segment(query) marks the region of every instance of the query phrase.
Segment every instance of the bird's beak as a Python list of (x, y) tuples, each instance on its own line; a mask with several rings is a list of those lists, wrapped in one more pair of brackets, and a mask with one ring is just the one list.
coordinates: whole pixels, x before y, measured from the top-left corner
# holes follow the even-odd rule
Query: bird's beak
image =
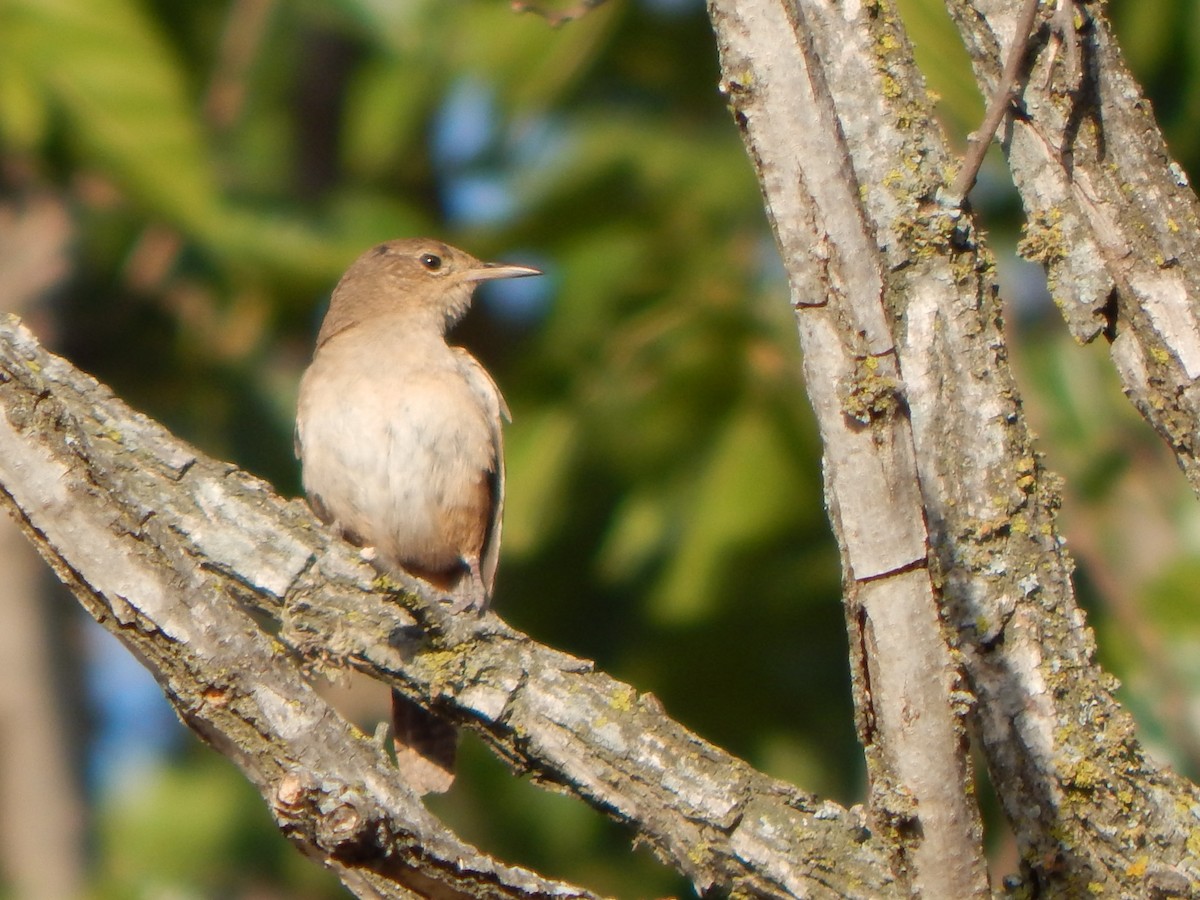
[(479, 268), (473, 269), (464, 274), (464, 280), (474, 282), (541, 275), (541, 270), (526, 266), (490, 262), (481, 264)]

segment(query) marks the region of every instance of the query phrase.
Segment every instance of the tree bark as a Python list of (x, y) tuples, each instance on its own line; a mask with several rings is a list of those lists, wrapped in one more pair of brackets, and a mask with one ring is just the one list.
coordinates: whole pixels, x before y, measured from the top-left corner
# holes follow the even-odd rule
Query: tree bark
[[(723, 86), (753, 157), (788, 274), (805, 362), (806, 383), (822, 434), (827, 505), (841, 546), (859, 735), (868, 755), (874, 826), (889, 838), (897, 866), (920, 897), (969, 898), (989, 894), (980, 820), (973, 793), (958, 662), (939, 622), (939, 590), (929, 567), (930, 537), (925, 519), (912, 423), (888, 313), (887, 266), (861, 196), (852, 135), (845, 134), (845, 121), (886, 122), (890, 114), (880, 93), (861, 88), (878, 77), (868, 30), (843, 26), (833, 33), (829, 14), (813, 4), (757, 0), (711, 0), (710, 9), (721, 53)], [(827, 52), (836, 36), (839, 53)]]
[[(379, 576), (352, 548), (330, 535), (300, 501), (283, 501), (253, 477), (204, 456), (128, 408), (97, 383), (45, 351), (11, 318), (0, 326), (0, 494), (24, 524), (26, 532), (97, 620), (131, 647), (156, 676), (184, 723), (236, 763), (264, 795), (283, 833), (337, 874), (358, 896), (591, 896), (588, 892), (503, 865), (454, 838), (401, 782), (382, 749), (347, 723), (311, 690), (301, 675), (305, 666), (350, 665), (389, 683), (445, 717), (476, 732), (518, 770), (626, 823), (667, 862), (691, 879), (697, 890), (771, 897), (900, 897), (882, 842), (868, 833), (859, 815), (759, 773), (668, 719), (657, 700), (511, 630), (491, 613), (475, 620), (447, 613), (434, 590), (420, 581)], [(266, 634), (249, 612), (273, 621)]]
[[(756, 166), (789, 278), (812, 403), (825, 441), (826, 499), (842, 553), (858, 725), (871, 779), (871, 833), (858, 815), (761, 774), (669, 720), (657, 700), (508, 628), (491, 613), (476, 620), (448, 615), (434, 591), (416, 579), (379, 577), (352, 549), (327, 535), (301, 503), (280, 500), (263, 484), (186, 446), (40, 346), (12, 320), (0, 324), (0, 494), (42, 552), (96, 618), (140, 654), (187, 725), (236, 762), (261, 791), (282, 831), (362, 897), (588, 897), (588, 891), (504, 865), (460, 841), (422, 807), (378, 747), (314, 694), (303, 677), (304, 667), (355, 666), (479, 735), (515, 768), (620, 820), (703, 892), (768, 897), (980, 897), (989, 893), (967, 740), (974, 735), (1021, 850), (1023, 872), (1006, 886), (1039, 897), (1200, 895), (1200, 791), (1146, 756), (1094, 657), (1094, 641), (1075, 602), (1055, 515), (1058, 498), (1031, 442), (1009, 367), (991, 261), (968, 213), (940, 200), (952, 167), (900, 22), (887, 2), (830, 4), (817, 0), (709, 0), (722, 60), (722, 85)], [(1106, 334), (1130, 395), (1175, 449), (1193, 484), (1194, 384), (1200, 334), (1192, 304), (1191, 243), (1200, 239), (1195, 199), (1171, 166), (1096, 10), (1080, 6), (1078, 87), (1039, 97), (1036, 77), (1025, 80), (1024, 119), (1003, 132), (1033, 211), (1025, 248), (1049, 264), (1072, 331), (1083, 340)], [(1013, 37), (998, 38), (1019, 3), (953, 3), (985, 78), (991, 78)], [(1037, 38), (1029, 51), (1033, 71), (1051, 43)]]
[[(710, 0), (722, 56), (723, 86), (757, 169), (789, 275), (806, 362), (808, 388), (826, 441), (827, 500), (843, 552), (848, 624), (855, 653), (856, 701), (872, 779), (873, 822), (906, 859), (900, 870), (926, 896), (967, 896), (978, 887), (966, 865), (957, 884), (927, 881), (919, 846), (936, 826), (896, 762), (916, 750), (886, 725), (881, 703), (895, 703), (908, 684), (879, 684), (887, 653), (897, 653), (894, 672), (906, 674), (903, 655), (918, 647), (925, 673), (947, 673), (946, 656), (957, 661), (965, 678), (926, 695), (932, 706), (905, 705), (898, 721), (907, 728), (950, 710), (969, 711), (994, 785), (1019, 842), (1026, 886), (1041, 896), (1146, 896), (1147, 885), (1166, 895), (1188, 894), (1200, 881), (1193, 809), (1198, 811), (1196, 787), (1147, 758), (1134, 737), (1133, 723), (1110, 696), (1115, 682), (1095, 665), (1093, 638), (1074, 599), (1067, 556), (1054, 519), (1058, 496), (1033, 447), (1008, 364), (993, 266), (968, 215), (940, 201), (952, 166), (900, 21), (890, 3), (827, 4), (813, 0)], [(862, 582), (875, 583), (880, 573), (858, 567), (855, 547), (890, 507), (911, 511), (912, 482), (919, 489), (945, 646), (930, 652), (940, 638), (927, 618), (893, 646), (878, 643), (883, 605), (905, 609), (899, 590), (873, 607), (862, 598)], [(886, 437), (859, 444), (885, 479), (860, 500), (842, 472), (854, 455), (839, 438), (851, 422), (875, 433), (911, 427), (916, 478)], [(1190, 341), (1189, 312), (1132, 315), (1175, 324)], [(1177, 427), (1195, 431), (1196, 412), (1180, 408), (1184, 392), (1174, 392)], [(995, 41), (982, 53), (993, 76), (1005, 54)], [(946, 792), (966, 791), (962, 778), (949, 778), (949, 748), (945, 749)], [(1153, 133), (1145, 151), (1126, 151), (1143, 164), (1156, 153)], [(1113, 76), (1128, 97), (1132, 85), (1118, 68)], [(1015, 19), (1019, 2), (992, 4)], [(854, 275), (873, 265), (877, 278)], [(1082, 245), (1077, 257), (1100, 256)], [(1056, 159), (1060, 179), (1068, 160)], [(827, 199), (840, 190), (840, 206)]]

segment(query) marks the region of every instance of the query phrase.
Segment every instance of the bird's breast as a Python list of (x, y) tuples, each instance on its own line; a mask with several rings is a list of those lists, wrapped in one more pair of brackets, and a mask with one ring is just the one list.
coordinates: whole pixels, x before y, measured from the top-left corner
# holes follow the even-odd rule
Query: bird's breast
[(334, 343), (322, 349), (302, 381), (298, 417), (298, 432), (305, 492), (318, 498), (338, 526), (397, 562), (439, 572), (456, 566), (470, 547), (478, 544), (491, 519), (491, 500), (487, 485), (497, 465), (496, 424), (450, 353), (426, 353), (413, 360), (391, 352), (381, 359), (346, 353)]

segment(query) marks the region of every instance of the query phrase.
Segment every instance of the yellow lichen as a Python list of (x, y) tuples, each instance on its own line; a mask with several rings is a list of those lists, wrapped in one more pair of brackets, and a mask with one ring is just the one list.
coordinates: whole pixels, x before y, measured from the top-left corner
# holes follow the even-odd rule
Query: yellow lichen
[(402, 585), (385, 573), (380, 573), (373, 580), (371, 584), (373, 590), (393, 593), (401, 591), (404, 589)]
[(1072, 785), (1078, 789), (1088, 791), (1093, 790), (1104, 782), (1103, 773), (1097, 765), (1089, 760), (1082, 760), (1075, 768), (1072, 774)]
[(879, 372), (879, 361), (873, 357), (868, 357), (860, 361), (860, 365), (853, 378), (843, 391), (842, 410), (852, 420), (865, 424), (891, 414), (898, 408), (900, 401), (900, 383), (896, 378)]
[(627, 686), (614, 692), (609, 697), (609, 703), (612, 708), (623, 712), (627, 712), (632, 709), (636, 701), (637, 696), (636, 691)]
[(1067, 258), (1067, 242), (1062, 226), (1063, 215), (1060, 209), (1037, 212), (1023, 228), (1024, 235), (1017, 245), (1018, 253), (1028, 260), (1048, 265)]

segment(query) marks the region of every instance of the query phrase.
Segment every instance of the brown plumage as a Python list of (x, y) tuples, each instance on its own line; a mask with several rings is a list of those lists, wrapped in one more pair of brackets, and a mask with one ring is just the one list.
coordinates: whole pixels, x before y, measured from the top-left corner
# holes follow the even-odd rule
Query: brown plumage
[[(339, 281), (319, 333), (314, 357), (301, 382), (295, 447), (302, 462), (304, 487), (315, 513), (349, 540), (374, 551), (376, 564), (387, 571), (408, 570), (454, 595), (454, 611), (483, 610), (490, 601), (499, 551), (504, 492), (502, 421), (509, 413), (491, 377), (467, 351), (446, 344), (445, 331), (467, 311), (475, 285), (480, 281), (540, 274), (529, 267), (483, 263), (463, 251), (431, 239), (405, 239), (383, 243), (361, 255)], [(398, 761), (413, 787), (423, 793), (447, 789), (452, 782), (456, 729), (398, 694), (392, 694)]]

